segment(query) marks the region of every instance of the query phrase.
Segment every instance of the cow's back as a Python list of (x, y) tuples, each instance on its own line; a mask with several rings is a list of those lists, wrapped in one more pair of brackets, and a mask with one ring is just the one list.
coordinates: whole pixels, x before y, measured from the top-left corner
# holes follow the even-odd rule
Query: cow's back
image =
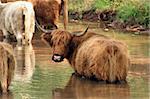
[[(75, 66), (75, 68), (81, 69), (82, 72), (83, 70), (83, 66), (89, 66), (89, 65), (94, 63), (96, 58), (97, 60), (98, 58), (98, 53), (99, 53), (105, 48), (101, 47), (101, 43), (105, 40), (107, 40), (103, 37), (100, 37), (94, 36), (85, 41), (81, 44), (79, 45), (77, 49), (76, 54), (73, 55), (75, 55), (74, 62), (73, 66)], [(89, 67), (84, 67), (84, 69), (87, 68)]]
[(41, 24), (46, 25), (50, 23), (52, 24), (56, 24), (57, 23), (59, 18), (60, 8), (61, 4), (59, 4), (58, 0), (46, 0), (48, 1), (44, 0), (45, 1), (39, 0), (31, 0), (32, 4), (33, 3), (35, 10), (37, 19), (38, 19)]
[[(16, 25), (16, 22), (14, 21), (19, 21), (20, 19), (20, 17), (18, 16), (16, 17), (15, 13), (17, 12), (18, 14), (21, 13), (17, 11), (15, 6), (14, 3), (12, 6), (12, 3), (7, 3), (3, 4), (4, 6), (3, 10), (2, 10), (0, 15), (1, 27), (0, 28), (3, 29), (1, 30), (6, 29), (6, 31), (10, 32), (8, 33), (13, 33), (14, 28), (15, 29), (14, 25)], [(14, 24), (12, 27), (12, 22)]]
[[(78, 48), (76, 53), (74, 57), (74, 61), (72, 65), (75, 70), (76, 71), (81, 75), (91, 78), (91, 77), (95, 77), (99, 80), (107, 80), (111, 82), (115, 81), (117, 77), (118, 80), (125, 79), (126, 77), (128, 61), (128, 54), (126, 45), (123, 43), (122, 42), (111, 39), (108, 38), (95, 36), (96, 37), (92, 37), (82, 43)], [(115, 73), (119, 72), (118, 73), (118, 74)]]
[(0, 29), (1, 27), (1, 29), (5, 28), (8, 32), (13, 33), (17, 31), (21, 33), (23, 32), (24, 25), (23, 18), (23, 10), (26, 9), (31, 10), (32, 6), (32, 4), (28, 2), (20, 1), (16, 1), (18, 2), (12, 2), (14, 3), (11, 2), (2, 4), (4, 5), (4, 7), (0, 15), (1, 25)]
[[(68, 11), (66, 5), (67, 7), (67, 3), (66, 0), (21, 0), (22, 1), (28, 1), (32, 3), (34, 7), (34, 9), (36, 13), (36, 17), (37, 19), (40, 23), (41, 24), (45, 26), (49, 25), (50, 23), (53, 27), (53, 25), (56, 25), (59, 20), (60, 13), (63, 8), (64, 10), (64, 25), (66, 25), (68, 21)], [(9, 2), (20, 1), (20, 0), (2, 0), (2, 2)]]
[[(59, 18), (59, 16), (62, 4), (62, 0), (21, 0), (22, 1), (27, 1), (31, 2), (34, 6), (36, 14), (37, 19), (39, 20), (42, 25), (43, 23), (43, 25), (51, 23), (52, 24), (56, 24)], [(20, 0), (2, 0), (2, 2), (11, 2), (20, 1)]]
[(3, 9), (0, 14), (0, 19), (1, 23), (0, 24), (0, 28), (3, 32), (4, 35), (13, 34), (16, 36), (18, 43), (20, 38), (24, 38), (23, 35), (24, 33), (25, 35), (25, 39), (30, 42), (32, 38), (34, 32), (35, 26), (35, 15), (32, 3), (24, 1), (18, 1), (14, 2), (4, 3), (2, 5), (4, 6)]

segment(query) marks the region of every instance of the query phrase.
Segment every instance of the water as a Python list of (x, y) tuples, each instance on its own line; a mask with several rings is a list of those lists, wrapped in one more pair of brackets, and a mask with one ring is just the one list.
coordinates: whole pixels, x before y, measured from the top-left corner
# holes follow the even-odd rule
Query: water
[[(150, 95), (150, 84), (149, 80), (150, 76), (149, 65), (150, 64), (149, 47), (150, 44), (149, 37), (136, 35), (133, 35), (129, 33), (123, 34), (125, 33), (118, 33), (111, 30), (107, 32), (102, 31), (99, 27), (99, 23), (89, 23), (90, 27), (90, 31), (94, 31), (98, 33), (106, 35), (123, 41), (128, 44), (129, 50), (131, 57), (132, 66), (129, 67), (129, 71), (127, 79), (127, 84), (116, 85), (112, 84), (105, 84), (101, 82), (90, 81), (86, 79), (77, 77), (74, 75), (72, 75), (73, 71), (66, 60), (60, 63), (54, 63), (51, 59), (51, 51), (50, 47), (43, 42), (40, 38), (40, 34), (36, 34), (32, 42), (32, 46), (28, 46), (20, 47), (21, 46), (14, 47), (16, 59), (17, 59), (18, 65), (15, 72), (15, 76), (13, 81), (10, 87), (10, 93), (7, 95), (0, 95), (0, 99), (149, 99)], [(68, 25), (68, 29), (70, 32), (76, 30), (83, 30), (87, 27), (87, 22), (77, 23), (71, 23)], [(62, 26), (60, 23), (60, 29)]]

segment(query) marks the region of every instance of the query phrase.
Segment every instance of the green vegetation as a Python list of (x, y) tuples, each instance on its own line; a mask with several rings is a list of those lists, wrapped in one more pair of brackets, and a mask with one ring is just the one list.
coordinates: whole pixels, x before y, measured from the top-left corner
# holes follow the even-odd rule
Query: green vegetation
[(95, 3), (93, 5), (94, 8), (103, 10), (108, 9), (111, 7), (111, 1), (109, 0), (95, 0)]
[(116, 10), (117, 12), (116, 16), (117, 20), (120, 20), (121, 22), (128, 23), (128, 21), (131, 25), (134, 24), (138, 24), (144, 26), (146, 28), (150, 27), (150, 23), (149, 25), (150, 19), (150, 1), (148, 0), (69, 0), (69, 10), (72, 11), (78, 12), (80, 13), (91, 9), (95, 9), (96, 12), (100, 12), (106, 10)]
[(73, 11), (80, 12), (85, 11), (87, 8), (84, 6), (85, 2), (84, 1), (86, 0), (69, 0), (69, 11)]
[(137, 0), (127, 0), (129, 1), (125, 1), (121, 4), (120, 5), (117, 9), (118, 13), (117, 15), (118, 19), (122, 20), (124, 22), (130, 22), (132, 25), (132, 23), (136, 24), (145, 25), (143, 26), (148, 27), (150, 19), (150, 14), (149, 16), (150, 10), (150, 5), (148, 0), (143, 0), (142, 2), (139, 0), (135, 1)]

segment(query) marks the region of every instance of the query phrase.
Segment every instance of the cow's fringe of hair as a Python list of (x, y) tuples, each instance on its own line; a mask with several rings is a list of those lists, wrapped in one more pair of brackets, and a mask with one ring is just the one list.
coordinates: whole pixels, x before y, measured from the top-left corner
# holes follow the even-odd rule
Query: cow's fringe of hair
[(62, 43), (63, 45), (67, 45), (68, 41), (70, 41), (71, 37), (71, 34), (70, 33), (65, 31), (56, 30), (51, 34), (53, 35), (51, 39), (51, 41), (54, 41), (52, 43), (56, 46)]

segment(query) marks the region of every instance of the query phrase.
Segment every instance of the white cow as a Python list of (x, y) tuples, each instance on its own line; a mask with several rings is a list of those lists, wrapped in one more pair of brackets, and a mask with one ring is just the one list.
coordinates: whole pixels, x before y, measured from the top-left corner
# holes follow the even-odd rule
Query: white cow
[(0, 31), (1, 29), (6, 40), (7, 39), (8, 39), (10, 34), (16, 35), (15, 36), (17, 40), (18, 44), (30, 44), (33, 36), (33, 34), (35, 30), (35, 14), (32, 3), (25, 1), (15, 1), (17, 2), (1, 3), (0, 4)]

